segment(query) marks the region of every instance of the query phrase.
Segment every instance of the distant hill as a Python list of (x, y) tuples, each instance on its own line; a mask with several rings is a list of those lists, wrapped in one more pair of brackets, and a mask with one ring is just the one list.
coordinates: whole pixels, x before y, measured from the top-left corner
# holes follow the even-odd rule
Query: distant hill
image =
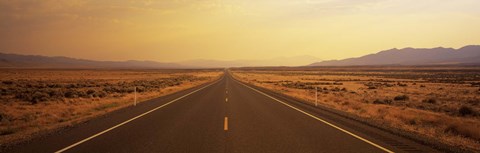
[(201, 60), (203, 59), (197, 60), (192, 60), (180, 62), (179, 64), (183, 65), (187, 65), (199, 67), (239, 67), (262, 66), (300, 66), (312, 63), (313, 62), (319, 61), (320, 59), (312, 56), (304, 55), (305, 56), (284, 57), (280, 57), (262, 60)]
[(134, 60), (124, 61), (96, 61), (92, 60), (78, 59), (66, 57), (52, 57), (33, 55), (26, 55), (10, 54), (0, 53), (0, 68), (150, 68), (154, 69), (159, 68), (159, 69), (168, 68), (185, 68), (187, 67), (178, 64), (172, 63), (165, 63), (150, 61), (138, 61)]
[(469, 45), (471, 46), (466, 46), (459, 49), (447, 48), (441, 48), (443, 47), (429, 49), (415, 48), (393, 49), (382, 51), (375, 54), (371, 54), (356, 58), (351, 58), (340, 60), (332, 60), (313, 63), (307, 66), (346, 66), (369, 65), (440, 65), (469, 64), (480, 64), (480, 46), (476, 45)]
[(296, 66), (305, 65), (319, 60), (318, 58), (309, 56), (282, 57), (263, 60), (224, 60), (226, 61), (218, 60), (192, 60), (175, 63), (166, 63), (151, 61), (139, 61), (135, 60), (123, 61), (100, 61), (81, 59), (66, 57), (52, 57), (36, 55), (24, 55), (14, 54), (0, 53), (0, 68), (128, 68), (138, 68), (161, 69), (195, 68), (214, 68), (235, 67), (258, 66)]

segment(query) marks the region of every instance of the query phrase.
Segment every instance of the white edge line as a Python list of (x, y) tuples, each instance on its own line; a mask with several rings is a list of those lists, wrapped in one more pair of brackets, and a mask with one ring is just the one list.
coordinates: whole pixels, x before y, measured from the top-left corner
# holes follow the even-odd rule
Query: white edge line
[(370, 141), (366, 139), (352, 133), (331, 123), (324, 120), (308, 113), (297, 108), (286, 103), (271, 96), (258, 90), (246, 85), (243, 83), (236, 80), (235, 81), (253, 90), (270, 98), (293, 109), (298, 111), (319, 121), (320, 121), (334, 128), (352, 136), (367, 143), (380, 149), (389, 153), (394, 153), (394, 152), (377, 144)]
[(64, 148), (55, 152), (56, 153), (61, 153), (70, 149), (83, 143), (101, 135), (108, 132), (112, 130), (128, 123), (132, 121), (148, 114), (159, 109), (168, 105), (181, 99), (199, 91), (216, 83), (223, 79), (223, 76), (222, 78), (216, 81), (201, 88), (191, 92), (187, 94), (173, 100), (169, 102), (155, 108), (151, 110), (139, 115), (135, 117), (125, 121), (119, 124), (105, 130), (89, 137), (82, 140), (78, 142)]

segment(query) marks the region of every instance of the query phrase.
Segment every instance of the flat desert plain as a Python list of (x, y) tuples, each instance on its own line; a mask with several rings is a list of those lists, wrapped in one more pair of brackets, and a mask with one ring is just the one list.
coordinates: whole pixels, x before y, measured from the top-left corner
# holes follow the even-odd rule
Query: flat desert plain
[[(313, 105), (317, 101), (318, 105), (338, 110), (392, 129), (404, 131), (419, 136), (451, 145), (480, 151), (480, 67), (435, 67), (431, 66), (417, 67), (311, 67), (289, 68), (238, 68), (230, 70), (234, 77), (246, 83), (272, 90), (276, 92), (302, 100)], [(317, 100), (315, 100), (315, 89), (317, 89)]]
[(134, 91), (136, 90), (137, 98), (139, 102), (165, 95), (197, 86), (216, 80), (223, 74), (222, 70), (215, 69), (207, 70), (70, 70), (48, 69), (0, 69), (0, 146), (23, 141), (38, 135), (44, 134), (59, 128), (70, 126), (124, 107), (131, 106), (134, 102)]

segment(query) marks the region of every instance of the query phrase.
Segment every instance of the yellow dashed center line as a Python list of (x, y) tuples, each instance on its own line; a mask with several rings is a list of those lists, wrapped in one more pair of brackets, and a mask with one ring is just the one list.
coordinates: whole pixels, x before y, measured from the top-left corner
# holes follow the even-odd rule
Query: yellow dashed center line
[(224, 130), (227, 131), (228, 129), (228, 117), (225, 117), (224, 122)]

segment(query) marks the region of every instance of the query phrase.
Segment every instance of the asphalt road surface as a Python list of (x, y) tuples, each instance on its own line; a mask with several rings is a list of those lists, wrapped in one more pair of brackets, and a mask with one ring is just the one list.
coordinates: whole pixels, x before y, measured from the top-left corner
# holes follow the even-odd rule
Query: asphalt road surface
[(44, 137), (35, 139), (30, 142), (13, 147), (7, 152), (80, 152), (84, 153), (107, 152), (193, 152), (197, 153), (232, 152), (248, 153), (261, 152), (324, 152), (328, 153), (337, 152), (364, 152), (368, 153), (379, 152), (437, 152), (431, 148), (347, 118), (299, 102), (263, 89), (252, 87), (234, 80), (231, 75), (227, 74), (219, 80), (210, 84), (187, 90), (141, 103), (135, 106), (126, 108)]

